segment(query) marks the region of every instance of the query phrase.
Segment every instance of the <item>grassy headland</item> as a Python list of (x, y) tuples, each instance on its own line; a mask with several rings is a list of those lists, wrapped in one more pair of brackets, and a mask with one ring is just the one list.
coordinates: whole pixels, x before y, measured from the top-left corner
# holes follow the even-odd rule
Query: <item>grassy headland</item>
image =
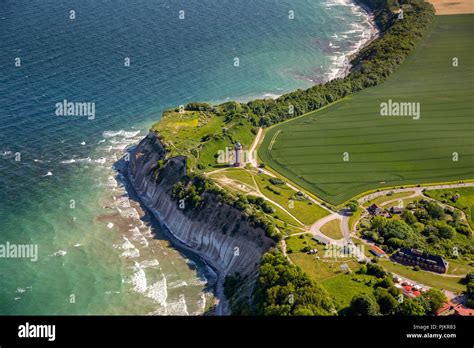
[[(284, 95), (275, 100), (271, 99), (254, 100), (247, 103), (230, 102), (215, 106), (202, 103), (191, 103), (184, 107), (166, 111), (162, 120), (151, 128), (166, 146), (167, 158), (177, 155), (187, 156), (188, 176), (174, 187), (173, 198), (187, 200), (189, 209), (197, 209), (207, 202), (204, 193), (214, 193), (223, 202), (239, 209), (254, 223), (263, 227), (269, 236), (277, 241), (298, 227), (289, 214), (304, 224), (308, 224), (327, 213), (321, 208), (301, 200), (294, 199), (302, 207), (294, 212), (286, 209), (295, 192), (280, 184), (271, 182), (271, 178), (255, 169), (249, 170), (242, 169), (228, 170), (219, 156), (238, 141), (248, 150), (259, 127), (268, 127), (325, 107), (337, 101), (342, 101), (326, 110), (344, 109), (350, 100), (357, 100), (355, 93), (382, 84), (406, 59), (426, 32), (430, 30), (434, 14), (432, 6), (417, 0), (360, 0), (370, 7), (381, 30), (381, 36), (353, 57), (351, 73), (345, 77)], [(348, 305), (348, 298), (330, 297), (324, 289), (314, 281), (321, 281), (321, 269), (329, 278), (342, 271), (336, 260), (320, 260), (300, 250), (289, 252), (293, 264), (279, 251), (275, 250), (264, 255), (260, 267), (260, 275), (252, 298), (231, 303), (235, 314), (304, 315), (326, 315), (335, 313), (333, 300), (337, 300), (339, 309)], [(386, 299), (392, 289), (388, 275), (377, 265), (360, 266), (355, 260), (347, 260), (345, 270), (357, 270), (362, 276), (349, 280), (358, 283), (366, 281), (365, 285), (372, 287), (374, 281), (365, 279), (364, 273), (377, 277), (377, 284), (381, 283), (390, 290), (382, 290), (374, 297)], [(266, 135), (259, 157), (302, 187), (309, 188), (305, 181), (298, 181), (298, 175), (293, 177), (279, 167), (265, 151), (269, 149), (268, 143), (273, 137)], [(240, 275), (236, 274), (226, 279), (226, 293), (230, 299), (239, 291)], [(303, 127), (314, 127), (312, 115), (299, 118), (293, 122), (303, 122)], [(399, 4), (404, 4), (404, 20), (397, 20)], [(330, 200), (331, 196), (311, 187), (310, 191)], [(348, 121), (334, 116), (333, 122), (343, 127)], [(279, 135), (274, 141), (272, 148), (278, 149), (281, 140)], [(291, 238), (289, 245), (300, 240), (296, 236)], [(286, 123), (283, 132), (292, 127), (291, 123)], [(325, 144), (320, 148), (311, 147), (315, 151), (323, 151)], [(333, 284), (327, 283), (328, 289), (335, 288)], [(285, 209), (278, 212), (278, 205)], [(293, 139), (298, 142), (299, 134)], [(386, 137), (377, 141), (385, 141)]]

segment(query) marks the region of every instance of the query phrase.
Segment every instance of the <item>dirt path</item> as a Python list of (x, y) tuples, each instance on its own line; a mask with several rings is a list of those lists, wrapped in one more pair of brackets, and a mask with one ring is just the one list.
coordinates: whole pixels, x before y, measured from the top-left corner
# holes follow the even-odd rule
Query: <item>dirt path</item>
[(255, 180), (254, 176), (252, 176), (252, 179), (254, 182), (255, 187), (261, 197), (275, 205), (281, 209), (285, 212), (301, 225), (301, 226), (305, 226), (305, 224), (303, 223), (292, 214), (285, 208), (278, 203), (270, 199), (263, 194), (261, 192)]
[(230, 187), (232, 189), (245, 192), (247, 194), (251, 194), (256, 196), (261, 197), (265, 200), (273, 204), (282, 210), (294, 219), (300, 226), (304, 227), (305, 225), (285, 208), (278, 203), (270, 199), (263, 194), (261, 192), (253, 176), (252, 177), (254, 183), (254, 187), (252, 188), (248, 185), (239, 181), (226, 178), (213, 178), (222, 185)]

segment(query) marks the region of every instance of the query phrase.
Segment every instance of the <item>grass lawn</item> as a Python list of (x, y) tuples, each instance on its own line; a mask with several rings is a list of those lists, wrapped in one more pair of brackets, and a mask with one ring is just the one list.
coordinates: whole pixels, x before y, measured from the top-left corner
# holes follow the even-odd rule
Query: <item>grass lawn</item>
[(321, 218), (330, 214), (326, 210), (315, 204), (309, 200), (302, 197), (300, 199), (294, 195), (297, 193), (286, 185), (275, 185), (270, 182), (271, 177), (265, 174), (256, 174), (254, 178), (260, 190), (260, 192), (270, 199), (278, 203), (286, 209), (305, 225), (310, 225)]
[[(352, 271), (356, 270), (360, 267), (358, 262), (353, 259), (337, 258), (338, 259), (325, 257), (325, 248), (311, 239), (311, 235), (310, 233), (298, 236), (292, 236), (286, 239), (288, 256), (297, 265), (312, 279), (318, 281), (330, 278), (343, 273), (340, 266), (345, 263)], [(311, 255), (301, 251), (304, 247), (308, 247), (312, 249), (318, 249), (318, 253), (314, 255)]]
[(352, 299), (355, 295), (365, 294), (370, 295), (374, 294), (372, 285), (367, 285), (366, 283), (372, 284), (375, 279), (374, 277), (366, 275), (350, 274), (340, 274), (336, 276), (322, 281), (320, 283), (330, 294), (333, 297), (337, 310), (340, 310), (348, 307)]
[[(418, 200), (424, 198), (420, 196), (417, 197), (401, 199), (403, 204), (403, 207), (407, 207), (410, 203), (413, 203)], [(384, 210), (385, 209), (389, 209), (392, 207), (400, 205), (398, 200), (394, 202), (393, 202), (383, 205)]]
[(320, 228), (320, 231), (328, 237), (333, 239), (336, 240), (343, 238), (343, 236), (341, 228), (341, 221), (337, 219), (329, 221)]
[[(242, 169), (235, 169), (230, 169), (212, 174), (210, 177), (218, 182), (220, 186), (224, 187), (228, 190), (232, 192), (244, 194), (250, 194), (254, 191), (256, 191), (255, 185), (252, 179), (252, 175), (248, 172)], [(299, 233), (304, 231), (304, 230), (297, 220), (296, 220), (286, 212), (274, 204), (267, 201), (267, 203), (276, 211), (272, 214), (265, 214), (271, 218), (280, 230), (288, 234)]]
[[(467, 187), (463, 188), (450, 189), (434, 190), (428, 190), (424, 192), (428, 196), (438, 200), (443, 203), (449, 204), (462, 210), (467, 216), (468, 222), (473, 229), (474, 227), (474, 187)], [(454, 202), (450, 199), (456, 194), (459, 194), (459, 199)]]
[[(257, 189), (269, 199), (279, 204), (304, 224), (309, 225), (328, 214), (328, 212), (306, 199), (299, 200), (293, 199), (296, 192), (284, 184), (280, 185), (273, 185), (270, 181), (271, 177), (264, 174), (259, 174), (254, 170), (248, 170), (240, 168), (230, 168), (210, 175), (210, 177), (216, 180), (223, 186), (233, 191), (248, 194), (256, 194)], [(290, 215), (280, 208), (273, 204), (269, 203), (276, 211), (277, 218), (297, 228), (289, 230), (289, 234), (294, 233), (302, 232), (301, 225)], [(286, 225), (281, 228), (285, 229)]]
[(211, 174), (211, 178), (219, 179), (226, 178), (245, 184), (254, 190), (256, 190), (255, 184), (253, 180), (253, 175), (249, 172), (246, 170), (242, 168), (228, 168), (226, 170)]
[(300, 252), (302, 248), (308, 246), (313, 249), (315, 249), (321, 247), (318, 243), (311, 238), (312, 237), (311, 233), (307, 233), (302, 235), (294, 236), (289, 237), (285, 240), (287, 245), (287, 251), (291, 250), (295, 253)]
[(389, 260), (380, 260), (379, 261), (382, 266), (388, 271), (398, 274), (407, 278), (425, 285), (439, 289), (443, 289), (459, 293), (465, 290), (465, 285), (460, 283), (460, 278), (445, 277), (433, 273), (421, 271), (415, 271), (410, 267), (409, 267), (392, 262)]
[[(364, 203), (363, 205), (364, 207), (368, 207), (373, 204), (376, 204), (380, 206), (385, 207), (384, 205), (385, 203), (395, 199), (401, 199), (412, 195), (416, 192), (412, 191), (407, 191), (409, 192), (399, 192), (391, 194), (389, 194), (377, 197), (374, 199)], [(398, 202), (399, 201), (397, 201), (393, 203), (397, 206)]]
[(358, 209), (353, 213), (352, 214), (349, 219), (349, 225), (350, 231), (351, 231), (355, 230), (356, 226), (356, 223), (359, 219), (363, 211), (359, 206)]
[[(397, 71), (384, 84), (364, 90), (329, 107), (268, 129), (259, 150), (259, 157), (263, 162), (300, 186), (334, 205), (338, 205), (356, 195), (367, 190), (396, 185), (456, 181), (473, 177), (474, 159), (474, 128), (473, 109), (474, 49), (471, 41), (474, 28), (474, 15), (458, 15), (454, 16), (436, 16), (433, 28)], [(417, 121), (411, 117), (380, 117), (380, 104), (389, 101), (420, 103), (420, 117)], [(458, 67), (452, 67), (452, 57), (457, 57), (460, 63)], [(454, 152), (458, 153), (459, 161), (453, 161)], [(347, 161), (342, 160), (345, 153), (349, 156)]]
[(474, 272), (474, 267), (469, 265), (453, 261), (449, 261), (448, 274), (461, 275), (465, 275), (469, 272)]
[(252, 127), (248, 121), (242, 117), (235, 117), (230, 120), (226, 121), (221, 117), (209, 112), (199, 111), (187, 111), (180, 113), (175, 110), (167, 110), (163, 115), (161, 120), (152, 126), (151, 130), (159, 133), (160, 136), (167, 145), (169, 150), (168, 157), (179, 155), (187, 155), (188, 167), (196, 171), (210, 171), (223, 166), (223, 163), (217, 163), (216, 155), (221, 151), (224, 155), (226, 148), (233, 147), (234, 141), (239, 141), (243, 145), (244, 149), (249, 149), (255, 136), (252, 132)]
[(301, 225), (299, 225), (297, 221), (285, 212), (278, 207), (269, 202), (267, 203), (272, 206), (276, 213), (266, 215), (271, 217), (275, 220), (279, 220), (279, 222), (275, 222), (277, 226), (282, 232), (287, 230), (288, 234), (299, 233), (304, 231)]

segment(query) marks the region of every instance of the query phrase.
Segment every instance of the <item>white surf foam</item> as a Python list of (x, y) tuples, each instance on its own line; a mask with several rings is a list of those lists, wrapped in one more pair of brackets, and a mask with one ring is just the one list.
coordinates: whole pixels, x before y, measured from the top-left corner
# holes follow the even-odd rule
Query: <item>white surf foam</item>
[(143, 246), (148, 247), (149, 245), (148, 241), (140, 231), (138, 227), (134, 227), (134, 228), (129, 230), (131, 233), (132, 231), (132, 238), (133, 240), (138, 242)]
[(55, 252), (51, 255), (48, 256), (64, 256), (68, 253), (67, 252), (63, 250), (59, 250)]
[(167, 290), (167, 286), (166, 277), (163, 276), (163, 278), (155, 283), (148, 287), (145, 295), (161, 305), (162, 306), (167, 306), (166, 300), (168, 295)]
[[(124, 241), (122, 245), (118, 248), (124, 250), (120, 256), (122, 257), (131, 258), (136, 258), (140, 256), (140, 251), (136, 248), (134, 244), (130, 242), (130, 240), (124, 236), (123, 237)], [(139, 263), (138, 265), (135, 261), (135, 266), (139, 268)]]
[(178, 301), (174, 302), (171, 302), (167, 304), (167, 314), (172, 315), (189, 315), (186, 302), (185, 297), (182, 293), (181, 295), (180, 293)]
[(104, 131), (103, 133), (103, 137), (106, 138), (110, 138), (118, 136), (123, 136), (121, 137), (129, 138), (137, 136), (139, 133), (140, 135), (140, 130), (136, 131), (130, 131), (121, 130), (117, 131)]

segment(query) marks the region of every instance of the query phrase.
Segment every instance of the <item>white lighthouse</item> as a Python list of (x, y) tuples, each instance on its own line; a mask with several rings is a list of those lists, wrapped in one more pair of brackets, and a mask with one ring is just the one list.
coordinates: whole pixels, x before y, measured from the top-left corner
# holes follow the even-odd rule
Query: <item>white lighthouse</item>
[(244, 158), (242, 145), (237, 141), (234, 148), (235, 153), (234, 156), (235, 160), (234, 165), (234, 167), (243, 167), (244, 165)]

